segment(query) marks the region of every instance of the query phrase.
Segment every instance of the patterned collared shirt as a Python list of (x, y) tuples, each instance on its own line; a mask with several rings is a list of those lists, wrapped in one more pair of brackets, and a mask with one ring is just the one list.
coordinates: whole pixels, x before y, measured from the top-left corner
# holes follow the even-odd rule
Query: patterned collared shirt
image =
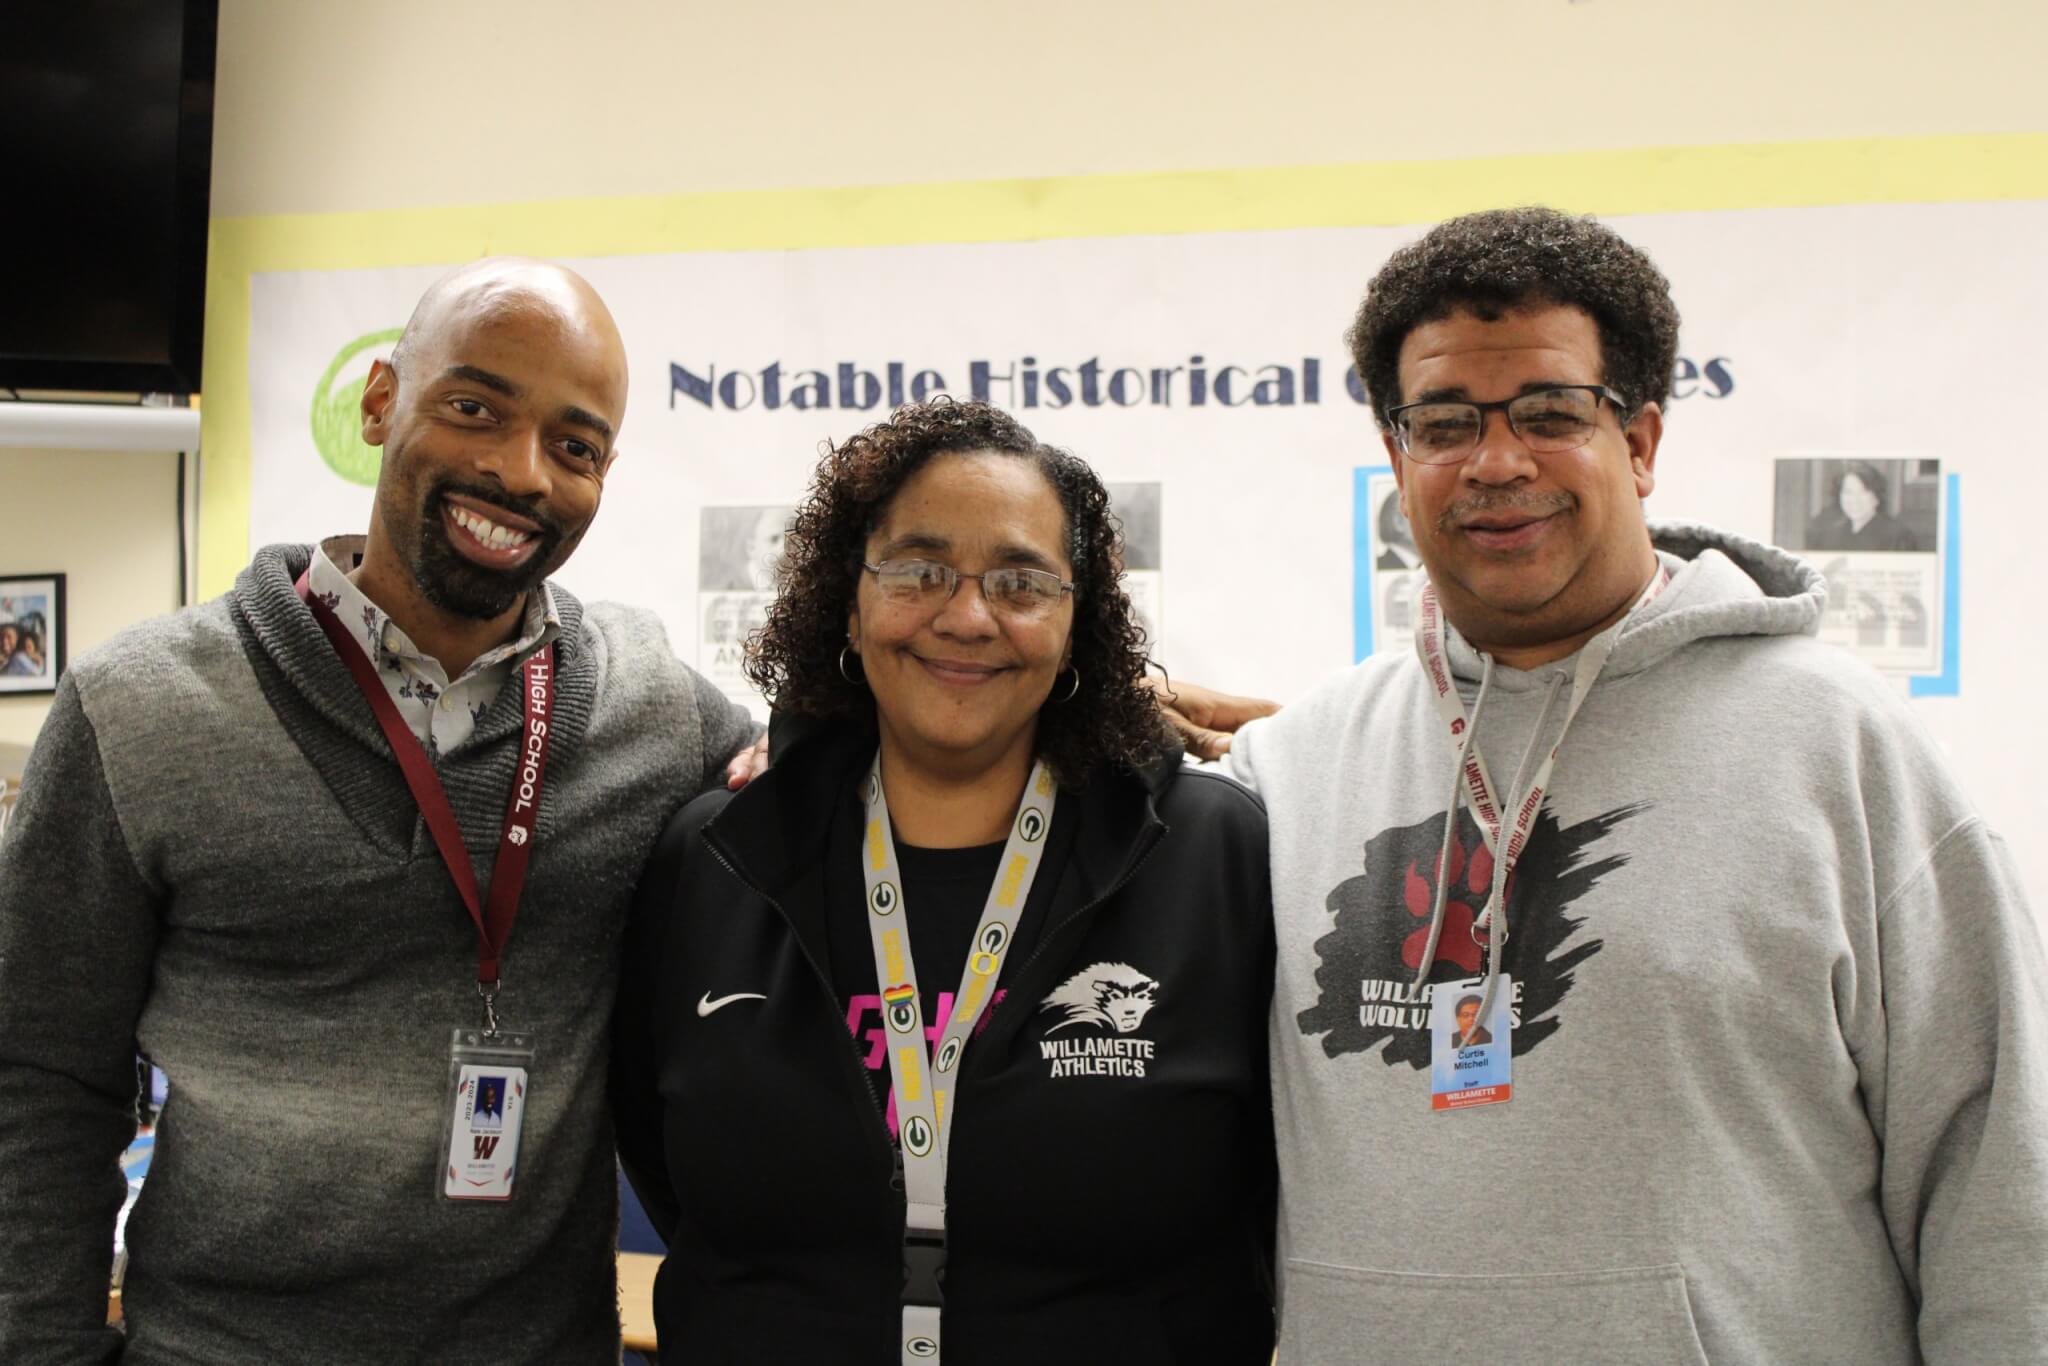
[(433, 759), (453, 751), (467, 741), (520, 660), (558, 637), (561, 627), (551, 588), (545, 582), (537, 593), (529, 594), (517, 638), (479, 655), (458, 678), (450, 682), (441, 664), (418, 649), (405, 632), (345, 576), (360, 562), (365, 537), (339, 535), (318, 545), (308, 572), (308, 586), (364, 646), (402, 717)]

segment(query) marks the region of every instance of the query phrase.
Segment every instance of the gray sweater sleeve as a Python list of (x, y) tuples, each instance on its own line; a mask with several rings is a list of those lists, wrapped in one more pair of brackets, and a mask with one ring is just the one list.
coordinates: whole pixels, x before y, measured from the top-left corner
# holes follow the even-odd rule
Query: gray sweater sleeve
[(77, 1363), (113, 1360), (121, 1339), (105, 1322), (115, 1220), (127, 1189), (117, 1159), (134, 1135), (136, 1120), (135, 1026), (149, 988), (158, 930), (157, 896), (134, 866), (106, 780), (93, 727), (81, 703), (73, 676), (63, 680), (28, 764), (22, 795), (0, 850), (0, 1362)]
[(1898, 1264), (1920, 1299), (1920, 1345), (1928, 1366), (2039, 1359), (2048, 1340), (2048, 968), (2038, 930), (2002, 844), (1973, 817), (1955, 827), (1879, 909), (1882, 990), (1857, 1053), (1866, 1103), (1883, 1148), (1881, 1200)]

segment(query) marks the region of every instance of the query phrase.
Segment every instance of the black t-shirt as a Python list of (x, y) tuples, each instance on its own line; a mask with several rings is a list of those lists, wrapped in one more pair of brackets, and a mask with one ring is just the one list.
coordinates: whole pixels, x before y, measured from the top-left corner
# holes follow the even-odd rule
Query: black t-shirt
[[(928, 849), (898, 841), (895, 849), (927, 1036), (927, 1056), (951, 1009), (966, 963), (974, 932), (1000, 868), (1006, 841), (965, 848)], [(832, 985), (850, 1033), (857, 1041), (877, 1100), (893, 1137), (897, 1131), (880, 985), (877, 981), (861, 866), (864, 813), (857, 798), (849, 795), (836, 813), (828, 847), (827, 934)], [(1073, 802), (1058, 802), (1045, 843), (1042, 863), (1007, 951), (994, 998), (977, 1025), (977, 1033), (1006, 994), (1004, 983), (1030, 955), (1073, 840)]]

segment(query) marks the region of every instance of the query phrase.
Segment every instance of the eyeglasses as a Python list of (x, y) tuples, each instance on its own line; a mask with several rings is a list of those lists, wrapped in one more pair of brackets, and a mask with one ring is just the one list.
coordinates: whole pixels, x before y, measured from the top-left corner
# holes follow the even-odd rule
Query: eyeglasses
[(1488, 412), (1504, 411), (1511, 430), (1534, 453), (1557, 453), (1579, 449), (1590, 440), (1597, 422), (1599, 402), (1604, 399), (1613, 405), (1624, 428), (1631, 418), (1623, 396), (1603, 385), (1563, 385), (1493, 402), (1428, 401), (1397, 406), (1387, 412), (1397, 444), (1410, 459), (1426, 464), (1448, 464), (1464, 462), (1478, 446)]
[(1066, 593), (1075, 592), (1075, 585), (1045, 570), (1003, 567), (976, 574), (963, 573), (945, 564), (921, 559), (900, 559), (875, 564), (863, 562), (863, 569), (876, 575), (878, 587), (886, 601), (935, 609), (950, 600), (963, 578), (980, 581), (984, 599), (993, 610), (1011, 618), (1029, 618), (1048, 614)]

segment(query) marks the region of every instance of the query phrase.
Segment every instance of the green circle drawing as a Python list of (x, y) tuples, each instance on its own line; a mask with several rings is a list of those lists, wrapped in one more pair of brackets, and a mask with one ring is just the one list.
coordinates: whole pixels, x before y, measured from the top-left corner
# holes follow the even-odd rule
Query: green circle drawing
[(367, 374), (336, 386), (337, 377), (348, 362), (366, 350), (397, 341), (403, 329), (389, 329), (366, 334), (343, 346), (316, 385), (310, 408), (310, 427), (313, 441), (324, 463), (343, 480), (366, 486), (375, 486), (381, 463), (381, 453), (361, 440), (360, 402), (367, 383)]

